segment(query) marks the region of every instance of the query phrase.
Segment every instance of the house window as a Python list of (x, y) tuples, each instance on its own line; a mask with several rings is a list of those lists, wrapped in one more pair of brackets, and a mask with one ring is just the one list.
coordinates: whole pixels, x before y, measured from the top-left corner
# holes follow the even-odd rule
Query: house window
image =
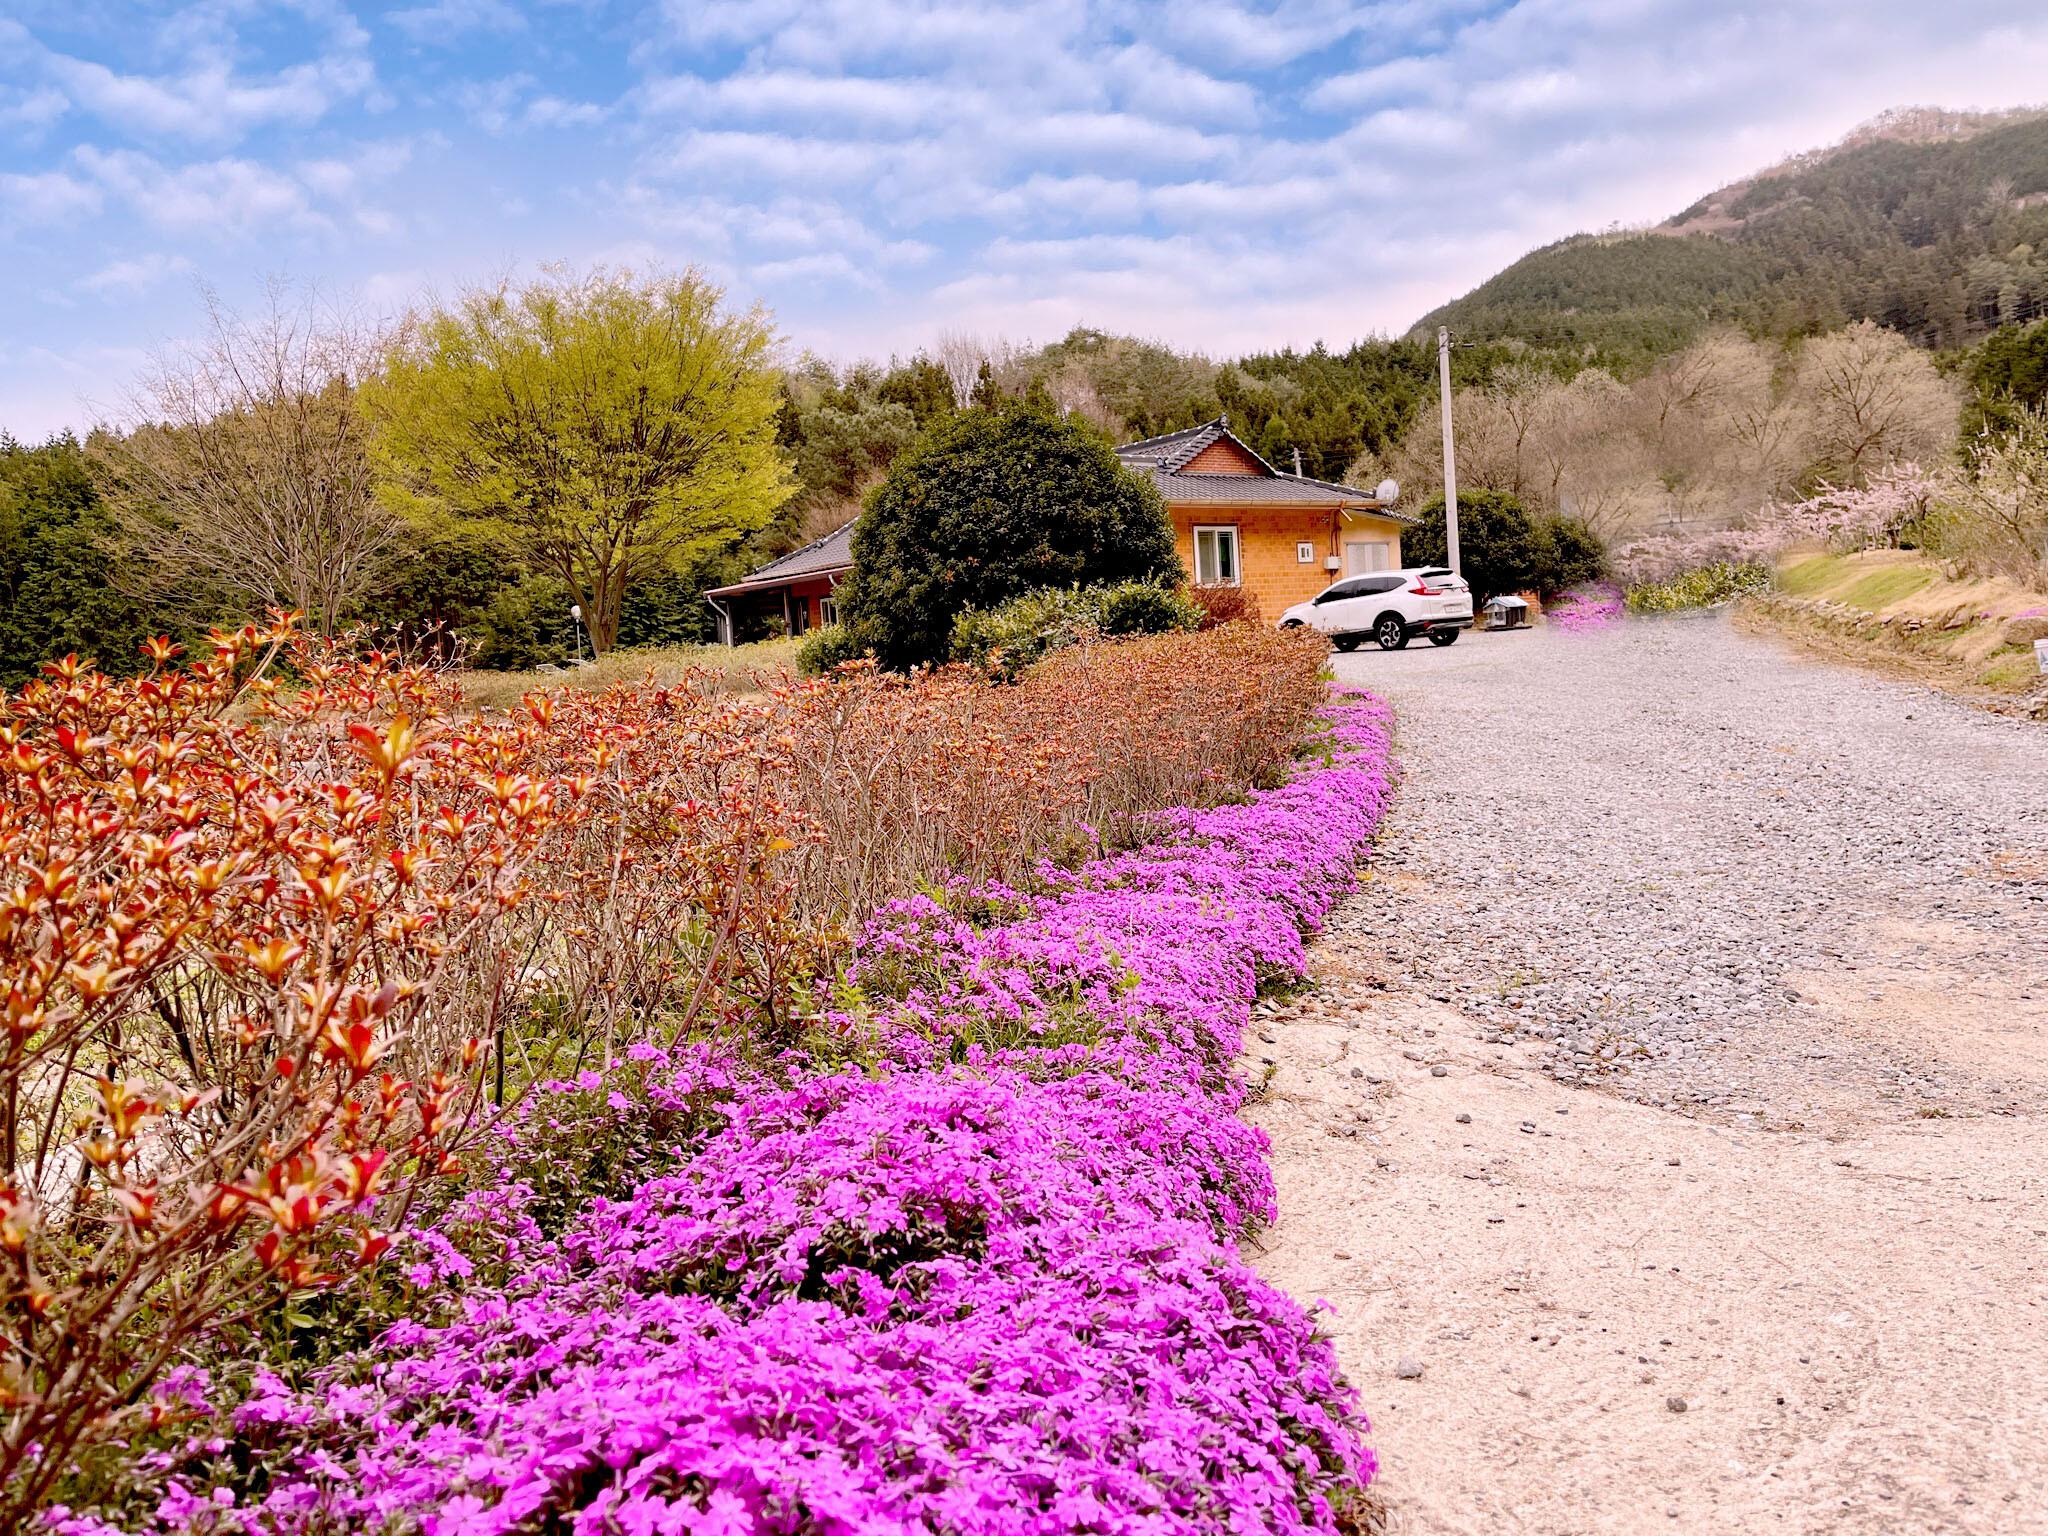
[(1391, 543), (1384, 540), (1346, 540), (1344, 547), (1346, 575), (1352, 575), (1394, 568)]
[(820, 625), (836, 625), (839, 620), (836, 598), (832, 596), (824, 596), (819, 599), (820, 617)]
[(1193, 531), (1196, 582), (1200, 585), (1235, 586), (1240, 584), (1239, 545), (1239, 530), (1235, 525), (1197, 526)]
[(1297, 554), (1297, 562), (1301, 564), (1313, 564), (1315, 557), (1315, 545), (1310, 541), (1298, 541), (1296, 546)]

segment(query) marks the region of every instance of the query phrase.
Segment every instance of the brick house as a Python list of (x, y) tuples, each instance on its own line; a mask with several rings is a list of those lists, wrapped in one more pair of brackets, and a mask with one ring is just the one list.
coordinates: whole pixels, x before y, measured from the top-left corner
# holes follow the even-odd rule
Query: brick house
[[(1401, 566), (1400, 531), (1418, 520), (1394, 510), (1374, 492), (1277, 471), (1230, 431), (1226, 416), (1205, 424), (1126, 445), (1115, 450), (1124, 467), (1151, 479), (1168, 505), (1183, 566), (1197, 585), (1243, 586), (1255, 597), (1265, 619), (1315, 595), (1339, 576)], [(793, 635), (837, 619), (832, 593), (850, 568), (853, 521), (824, 538), (762, 567), (741, 581), (707, 592), (721, 642), (730, 644), (776, 631)]]
[(728, 646), (776, 632), (792, 635), (838, 620), (833, 593), (852, 565), (851, 540), (856, 520), (851, 520), (828, 535), (759, 568), (736, 583), (706, 591), (705, 598), (713, 610), (718, 642)]
[(1244, 586), (1256, 599), (1269, 621), (1285, 608), (1312, 597), (1339, 576), (1401, 566), (1400, 531), (1418, 520), (1394, 510), (1374, 492), (1277, 471), (1231, 432), (1225, 416), (1203, 425), (1129, 444), (1115, 450), (1126, 468), (1150, 476), (1167, 503), (1183, 564), (1196, 584)]

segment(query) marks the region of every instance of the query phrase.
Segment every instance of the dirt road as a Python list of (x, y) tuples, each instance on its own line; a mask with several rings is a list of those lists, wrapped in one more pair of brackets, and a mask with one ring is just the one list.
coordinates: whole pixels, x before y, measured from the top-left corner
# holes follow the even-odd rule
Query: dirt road
[(1799, 659), (1713, 620), (1633, 624), (1599, 635), (1470, 636), (1453, 648), (1339, 658), (1339, 673), (1394, 700), (1407, 776), (1372, 883), (1337, 913), (1316, 954), (1316, 987), (1269, 1010), (1257, 1046), (1276, 1071), (1257, 1118), (1273, 1136), (1282, 1210), (1260, 1266), (1298, 1296), (1326, 1298), (1341, 1358), (1365, 1395), (1392, 1529), (1402, 1532), (2048, 1532), (2048, 733), (1913, 688)]

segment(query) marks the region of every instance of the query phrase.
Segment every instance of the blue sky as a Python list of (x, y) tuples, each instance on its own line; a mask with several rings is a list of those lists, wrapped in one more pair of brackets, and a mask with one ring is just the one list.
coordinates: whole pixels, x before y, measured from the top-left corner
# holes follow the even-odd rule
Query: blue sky
[(1071, 0), (985, 5), (946, 0), (434, 0), (119, 5), (97, 0), (0, 0), (0, 426), (26, 438), (113, 412), (149, 353), (193, 332), (202, 281), (242, 304), (271, 276), (312, 283), (378, 312), (543, 262), (701, 265), (741, 299), (767, 302), (790, 343), (841, 358), (913, 351), (943, 328), (1046, 341), (1077, 322), (1168, 339), (1217, 353), (1398, 330), (1532, 246), (1580, 229), (1656, 220), (1739, 173), (1826, 140), (1889, 105), (2004, 106), (2048, 96), (2048, 19), (2037, 0), (1782, 0), (1752, 6), (1660, 0), (1523, 0), (1519, 3), (1194, 0), (1168, 5)]

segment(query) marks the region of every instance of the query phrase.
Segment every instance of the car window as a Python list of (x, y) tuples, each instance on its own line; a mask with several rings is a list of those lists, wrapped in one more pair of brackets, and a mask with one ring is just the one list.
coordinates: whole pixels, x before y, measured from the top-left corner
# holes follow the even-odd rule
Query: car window
[(1362, 581), (1360, 595), (1371, 595), (1387, 593), (1396, 590), (1403, 585), (1403, 579), (1398, 576), (1376, 576)]
[(1316, 597), (1315, 603), (1322, 604), (1360, 595), (1375, 589), (1370, 585), (1372, 578), (1360, 577), (1345, 580), (1335, 584)]

